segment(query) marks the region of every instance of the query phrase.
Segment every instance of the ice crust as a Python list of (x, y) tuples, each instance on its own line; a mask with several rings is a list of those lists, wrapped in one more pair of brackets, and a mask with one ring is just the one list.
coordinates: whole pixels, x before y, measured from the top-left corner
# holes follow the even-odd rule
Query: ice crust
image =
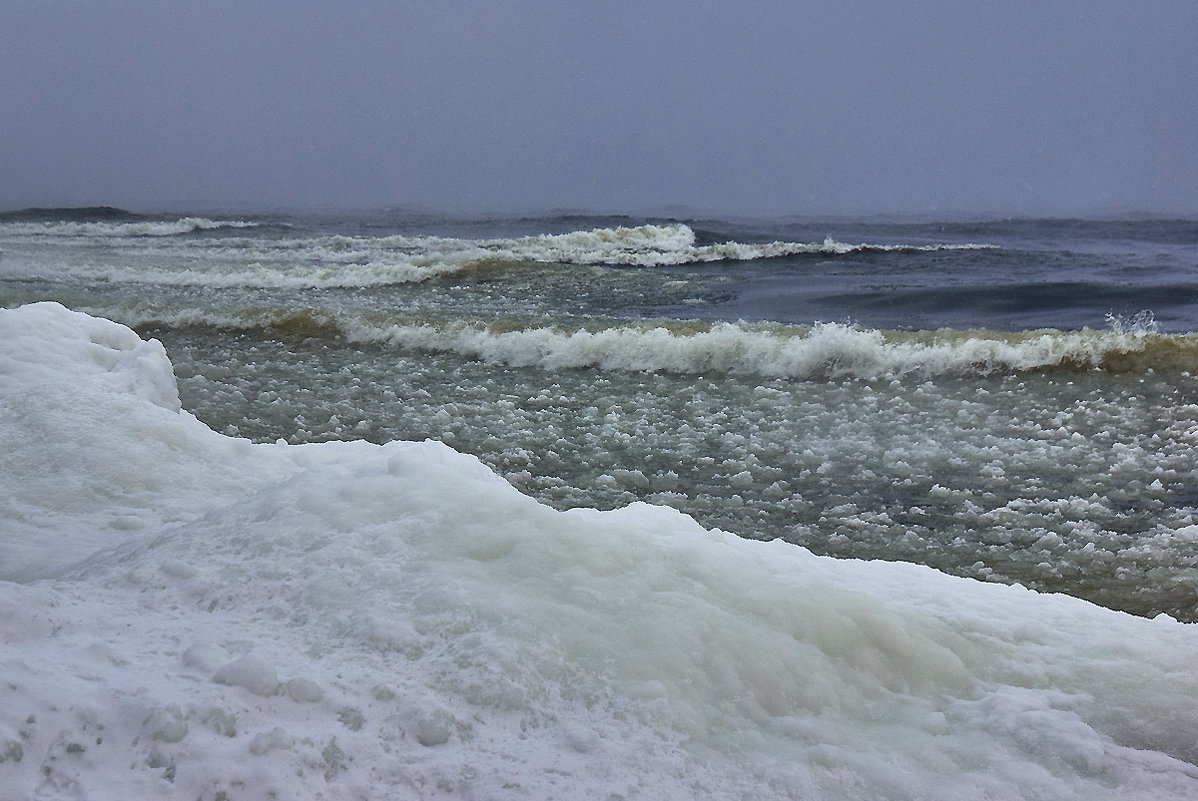
[(1148, 621), (1068, 598), (955, 578), (916, 565), (824, 559), (791, 544), (749, 541), (703, 528), (676, 511), (640, 503), (617, 511), (555, 511), (518, 492), (479, 462), (438, 443), (256, 445), (212, 432), (179, 407), (164, 351), (120, 326), (45, 303), (0, 312), (0, 443), (5, 454), (0, 474), (0, 798), (469, 798), (1186, 799), (1198, 796), (1198, 629), (1163, 617)]

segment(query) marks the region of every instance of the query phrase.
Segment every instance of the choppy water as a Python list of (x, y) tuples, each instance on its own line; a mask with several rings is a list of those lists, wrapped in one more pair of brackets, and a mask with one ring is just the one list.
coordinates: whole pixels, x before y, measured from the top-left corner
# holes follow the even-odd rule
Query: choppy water
[(1165, 220), (936, 222), (650, 219), (572, 215), (514, 219), (461, 219), (413, 214), (140, 216), (112, 210), (50, 210), (0, 216), (0, 306), (48, 299), (129, 325), (162, 341), (175, 365), (183, 405), (219, 431), (263, 441), (438, 439), (479, 458), (521, 490), (557, 507), (615, 508), (639, 499), (671, 506), (746, 538), (789, 540), (826, 555), (918, 561), (951, 573), (1077, 595), (1125, 611), (1198, 621), (1198, 333), (1198, 222)]

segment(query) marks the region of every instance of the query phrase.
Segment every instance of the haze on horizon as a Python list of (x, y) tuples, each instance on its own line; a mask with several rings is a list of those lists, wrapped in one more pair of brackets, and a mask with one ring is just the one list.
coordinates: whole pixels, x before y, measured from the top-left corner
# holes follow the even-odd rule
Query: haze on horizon
[(562, 208), (634, 212), (682, 207), (736, 214), (924, 214), (973, 212), (1057, 215), (1129, 212), (1198, 215), (1198, 4), (1191, 0), (973, 3), (921, 0), (909, 2), (615, 2), (579, 4), (526, 0), (507, 2), (200, 2), (8, 0), (0, 12), (0, 210), (28, 206), (115, 205), (133, 209), (414, 207), (447, 210), (523, 211)]

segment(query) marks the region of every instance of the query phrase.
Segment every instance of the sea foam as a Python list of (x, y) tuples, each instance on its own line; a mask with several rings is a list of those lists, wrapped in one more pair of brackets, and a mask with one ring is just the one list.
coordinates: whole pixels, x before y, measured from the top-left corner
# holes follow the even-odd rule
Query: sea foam
[[(54, 264), (53, 275), (57, 278), (215, 287), (340, 288), (416, 283), (465, 272), (533, 264), (654, 268), (726, 261), (747, 261), (804, 255), (835, 256), (860, 252), (961, 250), (990, 248), (981, 244), (932, 244), (928, 245), (848, 244), (828, 238), (820, 242), (717, 243), (698, 245), (693, 229), (681, 223), (608, 228), (505, 238), (476, 239), (425, 235), (270, 237), (221, 236), (203, 239), (181, 238), (174, 244), (162, 239), (203, 230), (236, 233), (236, 229), (257, 227), (257, 222), (184, 218), (177, 221), (0, 223), (0, 242), (23, 247), (44, 238), (93, 240), (135, 255), (148, 248), (157, 258), (146, 264), (98, 264), (89, 259), (69, 264)], [(41, 275), (45, 270), (30, 259), (27, 265), (8, 264), (9, 274)], [(160, 258), (173, 244), (179, 250), (176, 260)], [(141, 240), (154, 239), (149, 247)]]
[[(6, 687), (0, 714), (0, 787), (15, 797), (358, 798), (935, 798), (1184, 799), (1198, 791), (1193, 720), (1198, 717), (1198, 630), (1165, 618), (1139, 619), (1068, 598), (953, 578), (910, 564), (830, 560), (781, 542), (748, 541), (707, 529), (673, 510), (640, 504), (612, 512), (556, 512), (522, 495), (473, 458), (436, 443), (257, 445), (212, 433), (170, 399), (166, 355), (128, 330), (48, 303), (0, 312), (6, 349), (0, 365), (2, 468), (0, 542), (59, 556), (41, 559), (43, 580), (11, 573), (0, 582), (0, 672)], [(105, 530), (105, 542), (77, 536), (79, 530)], [(140, 526), (112, 526), (126, 516)]]
[(605, 370), (664, 372), (684, 374), (724, 373), (786, 378), (857, 377), (1006, 374), (1046, 368), (1097, 369), (1144, 369), (1194, 358), (1194, 338), (1162, 338), (1142, 330), (1043, 331), (1022, 333), (941, 331), (915, 335), (896, 331), (888, 332), (840, 323), (820, 323), (805, 327), (736, 322), (705, 325), (644, 326), (620, 325), (591, 330), (533, 327), (516, 330), (499, 330), (472, 324), (378, 326), (349, 323), (345, 326), (351, 341), (385, 342), (400, 348), (453, 353), (494, 363), (555, 369), (595, 367)]
[(257, 227), (259, 223), (239, 220), (216, 220), (200, 217), (186, 217), (176, 220), (146, 220), (115, 222), (89, 221), (0, 222), (0, 238), (13, 236), (50, 237), (123, 238), (166, 237), (189, 233), (222, 229), (240, 229)]

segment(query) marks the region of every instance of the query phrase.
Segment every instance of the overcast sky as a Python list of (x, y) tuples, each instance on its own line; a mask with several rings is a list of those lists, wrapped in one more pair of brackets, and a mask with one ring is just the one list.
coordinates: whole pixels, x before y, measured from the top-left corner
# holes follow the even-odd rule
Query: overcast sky
[(1198, 1), (983, 2), (926, 0), (569, 2), (565, 0), (337, 2), (0, 0), (0, 206), (110, 204), (138, 210), (403, 206), (444, 209), (641, 211), (674, 207), (741, 213), (1088, 213), (1114, 210), (1198, 214)]

